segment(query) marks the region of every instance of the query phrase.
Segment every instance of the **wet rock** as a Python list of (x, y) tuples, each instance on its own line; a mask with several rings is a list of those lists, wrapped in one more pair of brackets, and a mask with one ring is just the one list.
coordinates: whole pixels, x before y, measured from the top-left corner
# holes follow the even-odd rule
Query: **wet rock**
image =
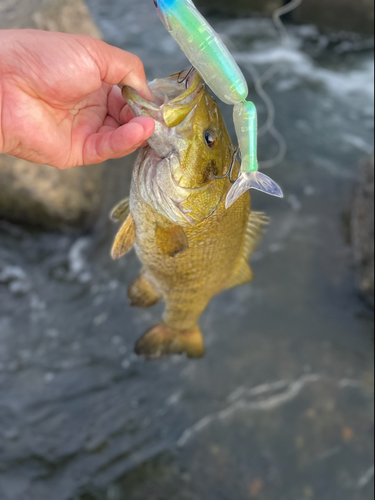
[[(295, 10), (291, 16), (293, 20), (299, 23), (312, 23), (321, 28), (329, 28), (362, 33), (371, 35), (374, 31), (374, 2), (371, 0), (329, 0), (304, 0), (299, 8)], [(270, 14), (276, 9), (289, 2), (286, 0), (234, 0), (230, 2), (226, 0), (196, 0), (197, 6), (206, 7), (215, 10), (238, 13), (250, 13), (256, 11), (265, 14)]]
[(374, 4), (373, 0), (330, 0), (328, 3), (327, 0), (304, 0), (301, 5), (294, 13), (293, 17), (297, 22), (304, 23), (313, 23), (320, 27), (326, 28), (330, 28), (348, 31), (353, 31), (366, 34), (374, 34)]
[(210, 9), (231, 12), (249, 13), (252, 12), (261, 12), (265, 14), (270, 14), (276, 9), (282, 6), (284, 2), (283, 0), (237, 0), (229, 2), (226, 0), (196, 0), (195, 4), (199, 7), (206, 7)]
[[(106, 168), (104, 164), (96, 166), (80, 167), (66, 171), (59, 171), (44, 165), (34, 164), (5, 155), (0, 155), (0, 218), (39, 226), (45, 228), (85, 228), (91, 226), (100, 211), (106, 186), (105, 179)], [(0, 3), (0, 28), (30, 28), (84, 34), (100, 38), (100, 32), (93, 21), (83, 0), (7, 0)]]
[(374, 157), (362, 167), (360, 183), (358, 187), (353, 205), (352, 216), (352, 238), (356, 263), (358, 272), (358, 281), (360, 290), (367, 301), (373, 308), (374, 304)]
[(15, 266), (6, 266), (1, 268), (0, 269), (0, 285), (7, 285), (11, 293), (18, 296), (25, 295), (30, 292), (31, 288), (31, 284), (25, 272), (22, 268)]
[(84, 0), (64, 0), (62, 1), (50, 0), (47, 2), (43, 2), (47, 5), (41, 10), (37, 10), (33, 17), (38, 29), (53, 31), (59, 31), (69, 33), (77, 33), (92, 36), (97, 38), (101, 38), (101, 34), (98, 28), (95, 24), (89, 12)]
[(87, 7), (83, 0), (5, 0), (0, 3), (0, 29), (19, 28), (27, 28), (85, 34), (99, 38), (101, 37), (100, 31), (92, 20)]
[(44, 165), (32, 164), (26, 161), (2, 155), (0, 159), (0, 218), (13, 221), (26, 223), (46, 228), (83, 228), (89, 226), (93, 221), (101, 206), (104, 184), (104, 165), (77, 168), (65, 171), (60, 171)]

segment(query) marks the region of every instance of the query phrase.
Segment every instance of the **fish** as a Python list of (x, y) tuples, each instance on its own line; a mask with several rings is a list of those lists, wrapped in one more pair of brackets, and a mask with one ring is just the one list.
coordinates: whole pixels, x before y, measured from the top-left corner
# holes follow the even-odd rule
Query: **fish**
[(131, 87), (123, 87), (123, 94), (134, 116), (151, 116), (156, 122), (155, 134), (148, 140), (148, 146), (140, 151), (134, 167), (129, 197), (118, 204), (112, 212), (112, 219), (122, 224), (115, 238), (112, 250), (112, 259), (121, 258), (134, 247), (143, 267), (139, 277), (129, 288), (128, 295), (132, 306), (150, 307), (164, 299), (165, 309), (162, 321), (144, 334), (136, 344), (135, 353), (149, 359), (184, 353), (190, 358), (202, 358), (205, 354), (205, 344), (199, 324), (199, 320), (212, 298), (221, 292), (251, 282), (253, 274), (248, 261), (257, 246), (269, 220), (262, 212), (252, 212), (250, 194), (246, 192), (227, 210), (225, 206), (226, 196), (240, 172), (240, 165), (217, 102), (209, 92), (198, 72), (193, 68), (163, 79), (157, 79), (149, 85), (155, 97), (155, 102), (146, 101)]

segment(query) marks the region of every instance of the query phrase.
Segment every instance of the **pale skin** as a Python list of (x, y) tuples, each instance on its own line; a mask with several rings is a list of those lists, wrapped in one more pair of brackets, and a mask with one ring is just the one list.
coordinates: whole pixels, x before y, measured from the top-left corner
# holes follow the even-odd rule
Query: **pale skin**
[(146, 99), (153, 100), (152, 94), (147, 85), (143, 64), (137, 56), (90, 37), (29, 30), (0, 30), (0, 154), (7, 154), (33, 162), (45, 164), (61, 169), (82, 165), (96, 164), (109, 159), (123, 157), (141, 147), (154, 132), (155, 122), (149, 117), (134, 118), (121, 95), (120, 86), (127, 85), (134, 88)]

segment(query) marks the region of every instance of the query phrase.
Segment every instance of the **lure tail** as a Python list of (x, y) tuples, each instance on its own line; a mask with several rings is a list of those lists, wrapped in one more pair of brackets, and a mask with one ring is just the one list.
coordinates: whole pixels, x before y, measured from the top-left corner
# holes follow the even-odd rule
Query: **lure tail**
[(249, 189), (255, 189), (270, 195), (283, 198), (283, 193), (280, 187), (268, 176), (258, 171), (251, 171), (253, 172), (241, 173), (240, 175), (230, 190), (226, 198), (226, 207), (227, 209), (232, 205)]
[(136, 354), (151, 359), (155, 359), (174, 354), (181, 354), (186, 353), (189, 358), (200, 358), (204, 356), (205, 350), (203, 338), (199, 326), (191, 331), (180, 331), (169, 327), (164, 323), (160, 323), (152, 328), (137, 342), (135, 350)]

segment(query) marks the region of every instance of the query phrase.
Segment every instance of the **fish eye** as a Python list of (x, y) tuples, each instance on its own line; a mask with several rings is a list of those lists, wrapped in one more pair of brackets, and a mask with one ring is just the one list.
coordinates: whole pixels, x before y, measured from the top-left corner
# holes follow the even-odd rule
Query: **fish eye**
[(218, 143), (218, 137), (217, 133), (211, 130), (207, 130), (204, 135), (205, 140), (208, 146), (212, 149), (216, 147)]

